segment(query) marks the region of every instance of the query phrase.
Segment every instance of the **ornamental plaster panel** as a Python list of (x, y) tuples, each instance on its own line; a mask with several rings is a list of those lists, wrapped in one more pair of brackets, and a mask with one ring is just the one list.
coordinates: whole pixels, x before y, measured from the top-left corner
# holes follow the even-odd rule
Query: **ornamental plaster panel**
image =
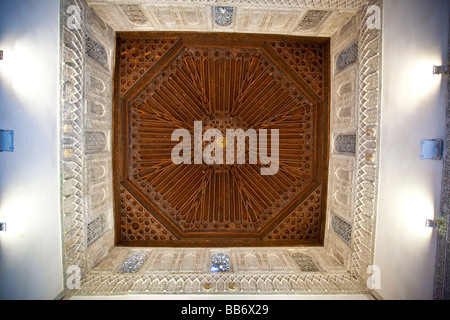
[(271, 33), (319, 36), (331, 36), (343, 26), (367, 1), (363, 0), (338, 0), (332, 1), (292, 0), (252, 0), (224, 1), (218, 2), (210, 0), (172, 0), (160, 1), (148, 0), (136, 1), (116, 0), (112, 1), (104, 0), (88, 0), (87, 2), (102, 19), (116, 31), (201, 31), (205, 32), (210, 31), (261, 33)]

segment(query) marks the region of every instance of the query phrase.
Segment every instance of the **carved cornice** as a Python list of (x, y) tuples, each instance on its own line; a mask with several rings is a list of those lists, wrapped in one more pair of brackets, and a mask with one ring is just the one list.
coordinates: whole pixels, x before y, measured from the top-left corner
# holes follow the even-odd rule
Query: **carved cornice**
[(162, 1), (150, 0), (133, 1), (121, 0), (87, 0), (88, 4), (116, 31), (199, 31), (204, 32), (215, 31), (253, 33), (264, 33), (331, 36), (338, 30), (367, 3), (367, 0), (233, 0), (226, 1), (208, 0), (166, 0)]
[(367, 9), (371, 5), (375, 5), (382, 10), (383, 0), (370, 1), (368, 5), (361, 10), (359, 26), (360, 30), (359, 43), (359, 109), (358, 132), (357, 164), (354, 220), (352, 246), (353, 251), (351, 271), (366, 280), (369, 275), (366, 273), (369, 266), (373, 264), (374, 256), (375, 231), (377, 211), (377, 198), (379, 163), (379, 157), (381, 105), (382, 55), (382, 29), (369, 28), (367, 21), (374, 14)]
[(145, 5), (149, 4), (168, 5), (187, 5), (185, 4), (194, 5), (215, 5), (238, 6), (248, 5), (265, 7), (290, 8), (296, 7), (301, 8), (310, 8), (314, 9), (321, 8), (348, 9), (359, 9), (369, 1), (367, 0), (221, 0), (146, 0), (86, 0), (89, 4), (93, 3), (112, 4), (110, 3), (119, 4), (138, 4)]

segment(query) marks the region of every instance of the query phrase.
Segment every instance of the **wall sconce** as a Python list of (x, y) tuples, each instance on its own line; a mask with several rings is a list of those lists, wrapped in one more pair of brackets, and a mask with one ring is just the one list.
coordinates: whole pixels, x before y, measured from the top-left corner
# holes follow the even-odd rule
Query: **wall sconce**
[(0, 60), (3, 60), (3, 50), (0, 50)]
[(14, 150), (14, 131), (10, 130), (0, 130), (0, 152), (13, 152)]
[(444, 146), (443, 140), (435, 139), (431, 139), (433, 140), (422, 140), (421, 143), (421, 153), (420, 158), (423, 160), (441, 160), (443, 156), (443, 144)]
[(450, 219), (450, 217), (447, 217), (447, 219), (441, 217), (437, 219), (427, 219), (426, 222), (425, 226), (428, 228), (440, 228), (441, 226), (445, 226), (444, 227), (449, 223)]
[(445, 75), (450, 73), (450, 69), (449, 66), (434, 66), (433, 69), (433, 74), (436, 75), (440, 75), (444, 74)]
[(437, 219), (427, 219), (426, 222), (425, 226), (428, 228), (438, 228), (440, 224), (440, 221)]
[(6, 223), (0, 223), (0, 232), (5, 232), (6, 230)]

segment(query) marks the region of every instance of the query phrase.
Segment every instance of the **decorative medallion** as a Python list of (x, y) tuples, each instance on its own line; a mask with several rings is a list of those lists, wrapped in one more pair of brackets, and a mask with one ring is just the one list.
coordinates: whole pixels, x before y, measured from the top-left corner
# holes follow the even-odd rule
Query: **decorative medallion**
[(356, 154), (356, 134), (340, 134), (335, 137), (334, 143), (334, 147), (336, 153), (342, 153), (354, 155)]
[(351, 242), (352, 226), (337, 216), (334, 215), (331, 222), (332, 228), (335, 233), (349, 246), (350, 246)]
[(304, 253), (301, 253), (297, 252), (292, 254), (292, 257), (303, 273), (304, 272), (318, 272), (320, 271), (317, 265), (314, 263), (312, 258), (308, 255)]
[(139, 5), (124, 4), (120, 4), (119, 6), (126, 15), (131, 22), (142, 25), (148, 23), (148, 19), (142, 11)]
[(336, 62), (336, 68), (338, 71), (342, 71), (354, 63), (358, 61), (358, 43), (356, 42), (349, 47), (343, 50), (339, 55)]
[(221, 253), (217, 253), (212, 256), (211, 261), (212, 259), (211, 272), (225, 272), (230, 271), (230, 259), (227, 254)]
[(141, 253), (137, 253), (128, 257), (124, 263), (121, 267), (118, 272), (121, 273), (135, 273), (140, 270), (140, 269), (147, 258), (146, 254)]
[(86, 43), (86, 47), (85, 51), (87, 55), (98, 63), (103, 67), (107, 68), (108, 62), (108, 56), (105, 48), (99, 43), (90, 36), (86, 34), (85, 39)]
[(298, 27), (302, 30), (310, 30), (316, 28), (324, 19), (328, 13), (328, 11), (320, 10), (311, 10), (307, 12), (307, 13), (304, 17)]
[(214, 7), (214, 21), (217, 26), (222, 27), (229, 27), (233, 22), (234, 9), (233, 7), (223, 6), (216, 6), (218, 7)]
[(106, 231), (107, 225), (106, 216), (103, 214), (93, 220), (92, 222), (88, 223), (87, 228), (87, 242), (89, 246), (91, 244), (96, 240)]

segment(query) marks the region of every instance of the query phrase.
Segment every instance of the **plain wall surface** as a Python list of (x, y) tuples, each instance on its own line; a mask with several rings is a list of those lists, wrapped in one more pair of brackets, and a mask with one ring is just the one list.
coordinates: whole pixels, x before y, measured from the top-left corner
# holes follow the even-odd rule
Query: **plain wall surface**
[(386, 0), (384, 3), (383, 50), (383, 97), (381, 131), (380, 175), (375, 260), (381, 271), (381, 289), (376, 291), (385, 299), (433, 299), (433, 293), (437, 235), (435, 230), (425, 227), (425, 220), (439, 217), (439, 211), (443, 166), (442, 161), (426, 161), (420, 159), (420, 147), (422, 139), (443, 139), (445, 135), (446, 85), (445, 77), (432, 74), (432, 66), (445, 64), (447, 60), (449, 7), (449, 0)]
[(15, 131), (15, 151), (12, 153), (0, 152), (0, 221), (7, 223), (7, 231), (0, 233), (0, 299), (54, 299), (63, 289), (62, 259), (59, 200), (58, 119), (59, 110), (58, 101), (59, 19), (59, 0), (30, 0), (10, 1), (0, 0), (0, 50), (4, 50), (4, 60), (0, 62), (0, 129)]
[[(375, 262), (381, 269), (381, 288), (377, 291), (386, 299), (431, 299), (433, 294), (436, 242), (436, 231), (424, 227), (425, 219), (438, 217), (442, 175), (442, 161), (420, 161), (420, 139), (444, 138), (445, 132), (445, 89), (442, 76), (432, 76), (432, 65), (446, 62), (449, 8), (448, 0), (386, 0), (384, 5), (383, 100), (380, 161), (380, 175)], [(0, 62), (0, 129), (15, 131), (15, 153), (0, 153), (0, 221), (7, 223), (7, 232), (0, 234), (0, 299), (53, 299), (63, 290), (63, 283), (59, 199), (58, 140), (58, 60), (59, 0), (33, 0), (5, 1), (0, 1), (0, 50), (4, 50), (5, 59)]]

